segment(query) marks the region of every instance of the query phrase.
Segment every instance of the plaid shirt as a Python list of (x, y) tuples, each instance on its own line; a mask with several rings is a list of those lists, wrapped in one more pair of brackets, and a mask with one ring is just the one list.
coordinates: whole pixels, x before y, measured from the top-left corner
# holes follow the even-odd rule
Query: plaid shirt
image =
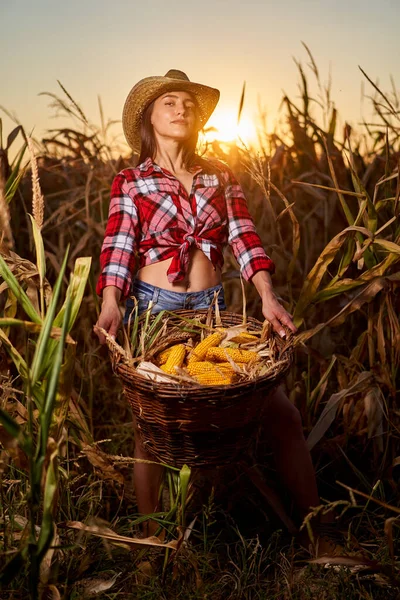
[(256, 230), (240, 185), (226, 165), (218, 161), (209, 161), (216, 165), (218, 174), (207, 174), (201, 169), (195, 174), (190, 196), (176, 177), (166, 169), (162, 169), (149, 158), (137, 167), (125, 169), (116, 176), (112, 185), (108, 221), (100, 257), (101, 272), (96, 289), (100, 296), (105, 286), (115, 286), (121, 290), (121, 299), (126, 298), (129, 294), (135, 267), (135, 255), (138, 254), (138, 268), (173, 257), (167, 272), (169, 282), (177, 282), (185, 278), (189, 262), (189, 252), (192, 245), (202, 250), (215, 267), (223, 268), (223, 247), (230, 244), (244, 278), (249, 281), (255, 273), (261, 270), (274, 271), (274, 264), (266, 254)]

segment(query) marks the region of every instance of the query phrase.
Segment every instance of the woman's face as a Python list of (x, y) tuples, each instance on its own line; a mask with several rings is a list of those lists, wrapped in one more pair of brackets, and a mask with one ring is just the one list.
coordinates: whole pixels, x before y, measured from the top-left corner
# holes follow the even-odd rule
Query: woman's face
[(162, 95), (155, 100), (153, 110), (151, 116), (151, 122), (156, 140), (159, 141), (170, 139), (183, 142), (190, 138), (198, 129), (198, 115), (197, 107), (191, 94), (187, 92), (177, 91), (172, 91)]

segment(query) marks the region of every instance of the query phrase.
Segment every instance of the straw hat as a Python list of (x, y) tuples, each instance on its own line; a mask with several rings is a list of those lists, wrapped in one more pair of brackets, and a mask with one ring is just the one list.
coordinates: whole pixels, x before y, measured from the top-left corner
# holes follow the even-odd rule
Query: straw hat
[(195, 83), (190, 81), (185, 73), (181, 71), (172, 69), (167, 72), (165, 76), (153, 76), (142, 79), (131, 90), (125, 102), (122, 119), (123, 128), (128, 143), (135, 152), (140, 153), (141, 139), (140, 132), (140, 128), (142, 116), (145, 109), (151, 102), (164, 93), (170, 91), (184, 91), (189, 92), (194, 95), (198, 103), (201, 127), (203, 127), (211, 115), (218, 102), (220, 94), (219, 90), (201, 84)]

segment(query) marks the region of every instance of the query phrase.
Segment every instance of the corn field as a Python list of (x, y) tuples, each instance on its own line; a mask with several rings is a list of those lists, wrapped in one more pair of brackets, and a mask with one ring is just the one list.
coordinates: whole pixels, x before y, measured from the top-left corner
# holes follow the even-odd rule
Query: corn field
[[(70, 118), (71, 128), (53, 129), (44, 140), (31, 140), (19, 124), (7, 135), (0, 126), (0, 562), (0, 598), (201, 598), (226, 599), (269, 598), (397, 598), (400, 590), (399, 555), (400, 299), (400, 96), (380, 90), (365, 72), (375, 121), (338, 131), (338, 117), (328, 89), (323, 87), (312, 55), (310, 73), (299, 64), (300, 100), (282, 99), (286, 125), (271, 134), (259, 126), (260, 151), (214, 142), (201, 150), (227, 162), (241, 181), (261, 239), (276, 264), (275, 288), (299, 329), (294, 361), (285, 382), (289, 398), (299, 409), (314, 462), (323, 504), (316, 511), (335, 506), (346, 533), (347, 558), (334, 569), (306, 562), (266, 502), (263, 481), (246, 479), (234, 466), (208, 474), (167, 466), (163, 493), (168, 509), (151, 517), (159, 524), (158, 537), (141, 539), (137, 531), (143, 518), (137, 512), (131, 476), (134, 467), (132, 416), (110, 362), (107, 348), (99, 345), (93, 331), (100, 309), (94, 289), (99, 269), (99, 254), (107, 219), (110, 187), (114, 175), (132, 164), (114, 134), (115, 124), (100, 113), (100, 126), (93, 125), (65, 88), (50, 94), (53, 109)], [(244, 305), (237, 263), (227, 250), (223, 275), (228, 310), (241, 314)], [(255, 461), (266, 480), (280, 492), (267, 444), (261, 433)], [(244, 283), (248, 315), (262, 319), (260, 302), (254, 287)]]

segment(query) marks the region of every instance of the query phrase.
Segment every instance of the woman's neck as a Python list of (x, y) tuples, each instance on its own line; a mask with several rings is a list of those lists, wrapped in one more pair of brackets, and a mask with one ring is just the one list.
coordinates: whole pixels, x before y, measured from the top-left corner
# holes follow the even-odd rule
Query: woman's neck
[(183, 159), (184, 149), (183, 145), (174, 143), (176, 144), (161, 145), (163, 146), (157, 145), (157, 151), (154, 160), (161, 168), (164, 168), (173, 173), (180, 173), (187, 170), (185, 167), (184, 161)]

